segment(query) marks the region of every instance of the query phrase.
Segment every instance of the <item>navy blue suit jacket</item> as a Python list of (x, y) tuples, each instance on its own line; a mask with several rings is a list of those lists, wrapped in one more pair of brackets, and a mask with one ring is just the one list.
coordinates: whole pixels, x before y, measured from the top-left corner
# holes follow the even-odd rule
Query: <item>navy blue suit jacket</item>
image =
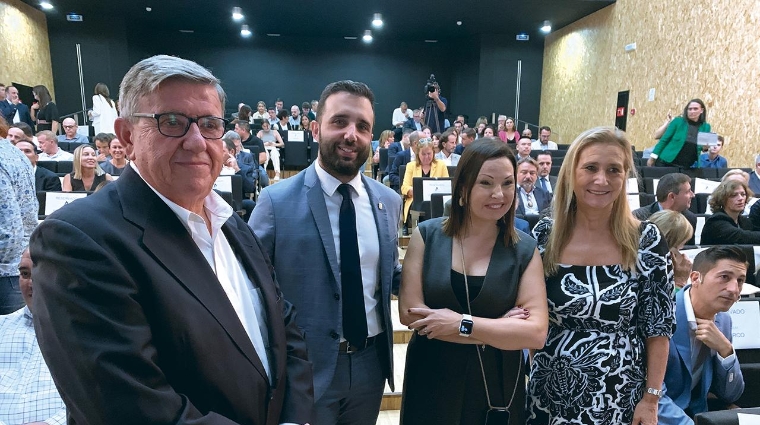
[(5, 101), (0, 102), (0, 111), (8, 123), (11, 124), (15, 115), (16, 111), (18, 111), (20, 121), (28, 124), (34, 131), (34, 124), (31, 118), (29, 107), (25, 104), (21, 103), (14, 105)]
[[(539, 212), (550, 206), (552, 197), (550, 193), (544, 190), (540, 186), (536, 186), (533, 190), (536, 200), (538, 207)], [(516, 214), (521, 215), (526, 215), (522, 200), (517, 207)], [(520, 196), (519, 187), (516, 192), (516, 196)]]
[(398, 153), (395, 158), (390, 168), (389, 177), (389, 181), (393, 189), (398, 191), (400, 188), (400, 174), (399, 176), (400, 167), (410, 162), (411, 160), (411, 151), (409, 148)]

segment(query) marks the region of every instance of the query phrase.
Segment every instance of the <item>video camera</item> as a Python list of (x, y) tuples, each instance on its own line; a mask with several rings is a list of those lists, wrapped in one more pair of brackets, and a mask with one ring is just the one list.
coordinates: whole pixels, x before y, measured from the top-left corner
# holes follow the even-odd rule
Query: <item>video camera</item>
[(438, 83), (436, 82), (435, 75), (431, 74), (425, 86), (425, 94), (427, 95), (430, 93), (435, 92), (438, 87)]

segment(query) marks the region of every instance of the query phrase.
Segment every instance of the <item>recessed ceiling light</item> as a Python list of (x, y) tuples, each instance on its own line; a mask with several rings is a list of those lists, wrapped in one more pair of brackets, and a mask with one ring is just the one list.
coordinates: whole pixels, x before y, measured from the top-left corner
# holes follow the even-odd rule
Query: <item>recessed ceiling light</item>
[(438, 41), (439, 40), (427, 39), (425, 40), (423, 40), (427, 43), (437, 43)]
[(379, 13), (374, 13), (374, 14), (372, 22), (372, 26), (376, 28), (381, 28), (383, 25), (382, 15)]
[(40, 5), (41, 8), (45, 10), (52, 10), (54, 7), (51, 3), (47, 2), (41, 2)]
[(236, 21), (239, 21), (243, 19), (245, 17), (244, 16), (240, 7), (233, 7), (232, 15), (232, 19)]
[(275, 33), (268, 33), (267, 36), (273, 37), (277, 37), (281, 36), (281, 34)]
[(371, 30), (365, 30), (362, 38), (365, 43), (369, 43), (372, 42), (373, 38)]
[(151, 12), (152, 10), (152, 8), (151, 7), (147, 7), (144, 9), (148, 12)]
[(551, 28), (552, 29), (550, 21), (546, 20), (543, 23), (543, 25), (540, 30), (545, 33), (547, 33), (551, 32)]
[(184, 33), (194, 33), (194, 30), (189, 30), (185, 29), (183, 30), (179, 30), (179, 32)]
[(359, 37), (353, 36), (345, 36), (344, 39), (349, 40), (355, 40)]
[(462, 21), (457, 21), (456, 24), (457, 26), (461, 26), (462, 25)]
[(241, 36), (246, 37), (250, 37), (252, 34), (247, 24), (243, 24), (245, 25), (242, 25), (240, 33), (241, 33)]

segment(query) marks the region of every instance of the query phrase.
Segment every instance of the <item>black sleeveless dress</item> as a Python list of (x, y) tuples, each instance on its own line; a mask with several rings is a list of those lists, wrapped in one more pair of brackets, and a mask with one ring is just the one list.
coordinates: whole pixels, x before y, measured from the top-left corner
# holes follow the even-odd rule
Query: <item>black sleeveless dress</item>
[(70, 173), (70, 178), (72, 187), (72, 191), (93, 191), (102, 183), (106, 181), (106, 174), (95, 175), (93, 182), (90, 188), (85, 188), (83, 181), (79, 179), (74, 178), (74, 172)]
[[(490, 396), (493, 406), (506, 407), (512, 397), (510, 424), (524, 424), (525, 382), (526, 368), (522, 351), (504, 351), (488, 346), (458, 344), (428, 339), (415, 334), (408, 345), (401, 412), (401, 425), (455, 424), (483, 425), (488, 408), (482, 375), (476, 349), (481, 351)], [(516, 246), (504, 247), (500, 234), (494, 247), (486, 276), (468, 276), (473, 316), (495, 318), (502, 316), (514, 306), (520, 277), (532, 258), (537, 243), (529, 235), (519, 232), (521, 238)], [(460, 313), (467, 313), (463, 275), (451, 269), (452, 239), (442, 232), (442, 217), (422, 222), (418, 227), (425, 242), (423, 269), (423, 292), (426, 305), (432, 308), (447, 308)]]

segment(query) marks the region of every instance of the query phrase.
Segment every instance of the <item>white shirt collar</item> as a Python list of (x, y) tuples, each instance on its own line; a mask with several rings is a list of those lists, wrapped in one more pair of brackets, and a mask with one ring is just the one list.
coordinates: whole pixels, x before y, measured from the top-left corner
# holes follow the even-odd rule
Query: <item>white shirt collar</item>
[[(684, 290), (684, 306), (685, 312), (689, 326), (691, 330), (696, 330), (697, 327), (695, 314), (693, 308), (690, 295), (691, 287)], [(713, 322), (715, 319), (713, 316)]]
[[(338, 187), (343, 183), (322, 168), (319, 160), (315, 162), (315, 170), (319, 179), (322, 188), (326, 195), (331, 197), (336, 192)], [(360, 174), (359, 173), (347, 183), (354, 188), (355, 193), (360, 193), (360, 189), (363, 185)]]
[[(212, 237), (232, 215), (233, 211), (232, 207), (220, 196), (212, 190), (204, 199), (204, 207), (211, 221)], [(165, 202), (170, 209), (175, 213), (190, 234), (191, 232), (190, 222), (192, 221), (205, 223), (205, 220), (199, 215), (180, 206), (167, 198), (159, 192), (144, 179), (141, 174), (134, 161), (130, 161), (129, 164), (132, 168), (156, 195)]]

